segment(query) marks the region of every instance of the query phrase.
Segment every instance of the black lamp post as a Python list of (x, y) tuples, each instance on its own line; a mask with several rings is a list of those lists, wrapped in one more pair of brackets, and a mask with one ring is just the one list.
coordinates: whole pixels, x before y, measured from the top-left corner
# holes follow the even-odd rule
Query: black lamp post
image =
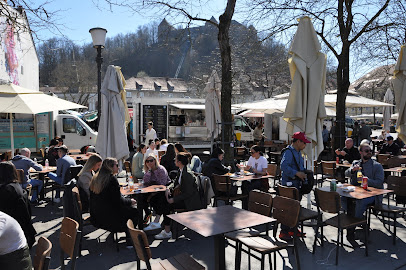
[(97, 27), (99, 28), (93, 28), (89, 30), (90, 33), (92, 37), (93, 43), (93, 47), (97, 49), (97, 55), (96, 60), (98, 71), (97, 70), (98, 78), (98, 86), (97, 91), (98, 95), (97, 114), (98, 118), (97, 119), (97, 128), (98, 130), (101, 113), (101, 67), (103, 60), (102, 56), (101, 55), (102, 50), (105, 46), (105, 39), (107, 31), (106, 29)]

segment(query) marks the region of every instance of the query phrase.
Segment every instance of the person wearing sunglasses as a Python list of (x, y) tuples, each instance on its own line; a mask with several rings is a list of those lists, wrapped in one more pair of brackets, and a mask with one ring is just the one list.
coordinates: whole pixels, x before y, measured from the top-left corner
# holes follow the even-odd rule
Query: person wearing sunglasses
[(127, 246), (132, 246), (132, 242), (128, 233), (126, 224), (128, 219), (132, 220), (134, 224), (137, 224), (138, 210), (132, 207), (137, 203), (134, 199), (124, 198), (120, 192), (120, 187), (116, 176), (119, 170), (117, 160), (114, 158), (106, 158), (102, 163), (102, 165), (98, 173), (92, 178), (89, 189), (90, 191), (90, 200), (89, 205), (92, 225), (98, 228), (102, 228), (111, 232), (126, 232)]
[[(372, 151), (370, 145), (366, 143), (364, 143), (359, 146), (359, 151), (362, 159), (353, 161), (351, 166), (346, 172), (346, 176), (351, 178), (351, 185), (359, 185), (357, 179), (357, 172), (361, 171), (363, 175), (368, 177), (368, 185), (376, 188), (383, 189), (384, 175), (384, 171), (382, 165), (376, 161), (372, 159)], [(356, 200), (355, 211), (355, 217), (359, 218), (363, 218), (364, 213), (370, 204), (382, 204), (382, 195), (359, 200)], [(347, 239), (354, 239), (354, 229), (347, 231)], [(342, 207), (347, 210), (347, 199), (342, 198)]]
[[(170, 182), (167, 171), (163, 166), (159, 164), (154, 154), (150, 154), (145, 161), (144, 168), (145, 174), (143, 178), (145, 186), (158, 185), (168, 185)], [(153, 193), (146, 199), (153, 208), (155, 210), (156, 214), (154, 221), (144, 228), (144, 231), (148, 231), (155, 230), (162, 227), (159, 222), (161, 215), (166, 214), (168, 210), (165, 194), (162, 192), (156, 192), (158, 193)]]

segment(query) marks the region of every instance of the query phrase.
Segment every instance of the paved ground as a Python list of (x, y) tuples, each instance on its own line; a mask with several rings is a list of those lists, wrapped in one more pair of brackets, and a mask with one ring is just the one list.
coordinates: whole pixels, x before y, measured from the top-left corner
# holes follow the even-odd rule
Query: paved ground
[[(399, 218), (397, 246), (392, 245), (392, 239), (389, 234), (384, 228), (380, 220), (373, 216), (372, 221), (369, 245), (369, 256), (365, 257), (364, 248), (339, 248), (339, 266), (334, 266), (335, 254), (335, 245), (331, 240), (336, 238), (336, 230), (330, 227), (325, 228), (326, 240), (323, 247), (318, 247), (315, 255), (311, 254), (314, 237), (313, 228), (305, 228), (307, 235), (304, 242), (299, 243), (300, 262), (303, 269), (406, 269), (406, 222), (403, 218)], [(84, 227), (84, 234), (82, 256), (77, 259), (76, 269), (136, 269), (134, 249), (126, 249), (124, 238), (120, 243), (120, 251), (117, 252), (111, 236), (102, 230), (98, 230), (91, 226)], [(205, 238), (185, 228), (184, 235), (177, 240), (170, 240), (158, 241), (149, 236), (153, 258), (152, 263), (186, 251), (208, 269), (214, 269), (214, 259), (213, 251), (214, 243), (212, 238)], [(38, 234), (37, 237), (44, 236), (49, 238), (53, 244), (52, 256), (50, 269), (60, 268), (59, 254), (59, 231), (62, 218), (62, 206), (45, 203), (33, 208), (33, 222)], [(277, 257), (277, 269), (296, 269), (294, 253), (283, 251)], [(248, 257), (245, 253), (242, 258), (241, 269), (261, 269), (258, 261), (252, 258), (250, 267), (248, 263)], [(227, 269), (234, 269), (234, 261), (235, 251), (229, 245), (226, 249), (226, 257)], [(305, 205), (307, 199), (303, 198), (301, 205)], [(96, 238), (100, 236), (100, 244)], [(146, 269), (143, 263), (141, 268)], [(241, 207), (237, 202), (236, 207)], [(265, 269), (269, 269), (268, 263)]]

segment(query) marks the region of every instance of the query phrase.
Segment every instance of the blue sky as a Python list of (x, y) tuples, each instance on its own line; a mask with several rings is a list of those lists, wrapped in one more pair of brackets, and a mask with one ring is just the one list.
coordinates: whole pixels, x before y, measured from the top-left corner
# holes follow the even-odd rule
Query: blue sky
[[(154, 21), (162, 21), (160, 17), (154, 17), (157, 11), (145, 12), (141, 15), (135, 14), (131, 11), (125, 8), (119, 7), (112, 7), (112, 11), (109, 11), (109, 7), (104, 0), (55, 0), (45, 5), (45, 9), (50, 12), (59, 10), (57, 14), (56, 21), (61, 25), (60, 29), (66, 37), (79, 44), (87, 43), (91, 42), (91, 37), (88, 29), (95, 27), (102, 27), (108, 30), (107, 36), (112, 37), (120, 33), (123, 34), (136, 31), (138, 27), (148, 24)], [(209, 19), (212, 14), (218, 19), (222, 8), (224, 11), (226, 0), (212, 0), (209, 5), (205, 5), (204, 16)], [(52, 37), (60, 35), (60, 34), (46, 30), (38, 31), (39, 39), (45, 40)], [(100, 9), (95, 5), (100, 5)]]

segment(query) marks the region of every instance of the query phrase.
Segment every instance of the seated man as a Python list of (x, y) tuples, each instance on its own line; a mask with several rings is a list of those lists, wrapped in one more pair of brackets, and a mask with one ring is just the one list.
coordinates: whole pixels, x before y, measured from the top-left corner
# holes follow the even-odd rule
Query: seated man
[[(354, 160), (351, 166), (346, 172), (346, 176), (351, 178), (351, 185), (359, 185), (357, 181), (357, 172), (360, 170), (364, 176), (368, 176), (368, 186), (376, 188), (383, 189), (384, 175), (384, 171), (382, 165), (376, 161), (372, 159), (372, 152), (371, 148), (369, 144), (361, 144), (359, 148), (361, 156), (361, 160)], [(356, 200), (355, 211), (355, 217), (359, 218), (363, 218), (363, 215), (368, 206), (373, 203), (378, 204), (382, 204), (382, 196), (376, 196), (360, 200)], [(347, 210), (347, 200), (343, 198), (343, 208)], [(353, 231), (349, 231), (347, 234), (350, 238), (354, 236)]]
[(16, 169), (22, 169), (24, 172), (24, 178), (22, 181), (21, 185), (24, 190), (30, 183), (34, 188), (34, 186), (38, 186), (38, 193), (35, 189), (34, 191), (31, 200), (31, 202), (36, 202), (38, 198), (38, 194), (40, 192), (43, 186), (43, 181), (35, 179), (30, 179), (29, 176), (29, 168), (33, 168), (37, 171), (42, 171), (42, 166), (38, 164), (32, 160), (30, 158), (31, 151), (27, 148), (22, 148), (20, 151), (20, 155), (16, 155), (12, 160), (12, 163), (15, 165)]
[(347, 138), (345, 142), (345, 147), (340, 151), (338, 148), (335, 152), (337, 156), (341, 159), (347, 160), (350, 164), (351, 163), (355, 160), (359, 160), (360, 158), (360, 154), (357, 148), (355, 147), (354, 146), (353, 139), (351, 138)]
[(400, 148), (398, 144), (394, 142), (394, 140), (392, 136), (388, 136), (387, 138), (387, 142), (384, 144), (383, 145), (379, 153), (382, 154), (388, 154), (395, 155), (393, 156), (399, 155), (400, 149)]
[[(56, 174), (52, 172), (48, 173), (49, 178), (61, 185), (64, 185), (66, 182), (65, 176), (71, 166), (76, 166), (76, 164), (75, 160), (71, 157), (67, 155), (68, 149), (65, 144), (61, 146), (57, 147), (56, 147), (58, 151), (58, 155), (59, 157), (57, 161), (57, 169)], [(59, 203), (60, 201), (60, 189), (58, 188), (55, 195), (54, 202)]]

